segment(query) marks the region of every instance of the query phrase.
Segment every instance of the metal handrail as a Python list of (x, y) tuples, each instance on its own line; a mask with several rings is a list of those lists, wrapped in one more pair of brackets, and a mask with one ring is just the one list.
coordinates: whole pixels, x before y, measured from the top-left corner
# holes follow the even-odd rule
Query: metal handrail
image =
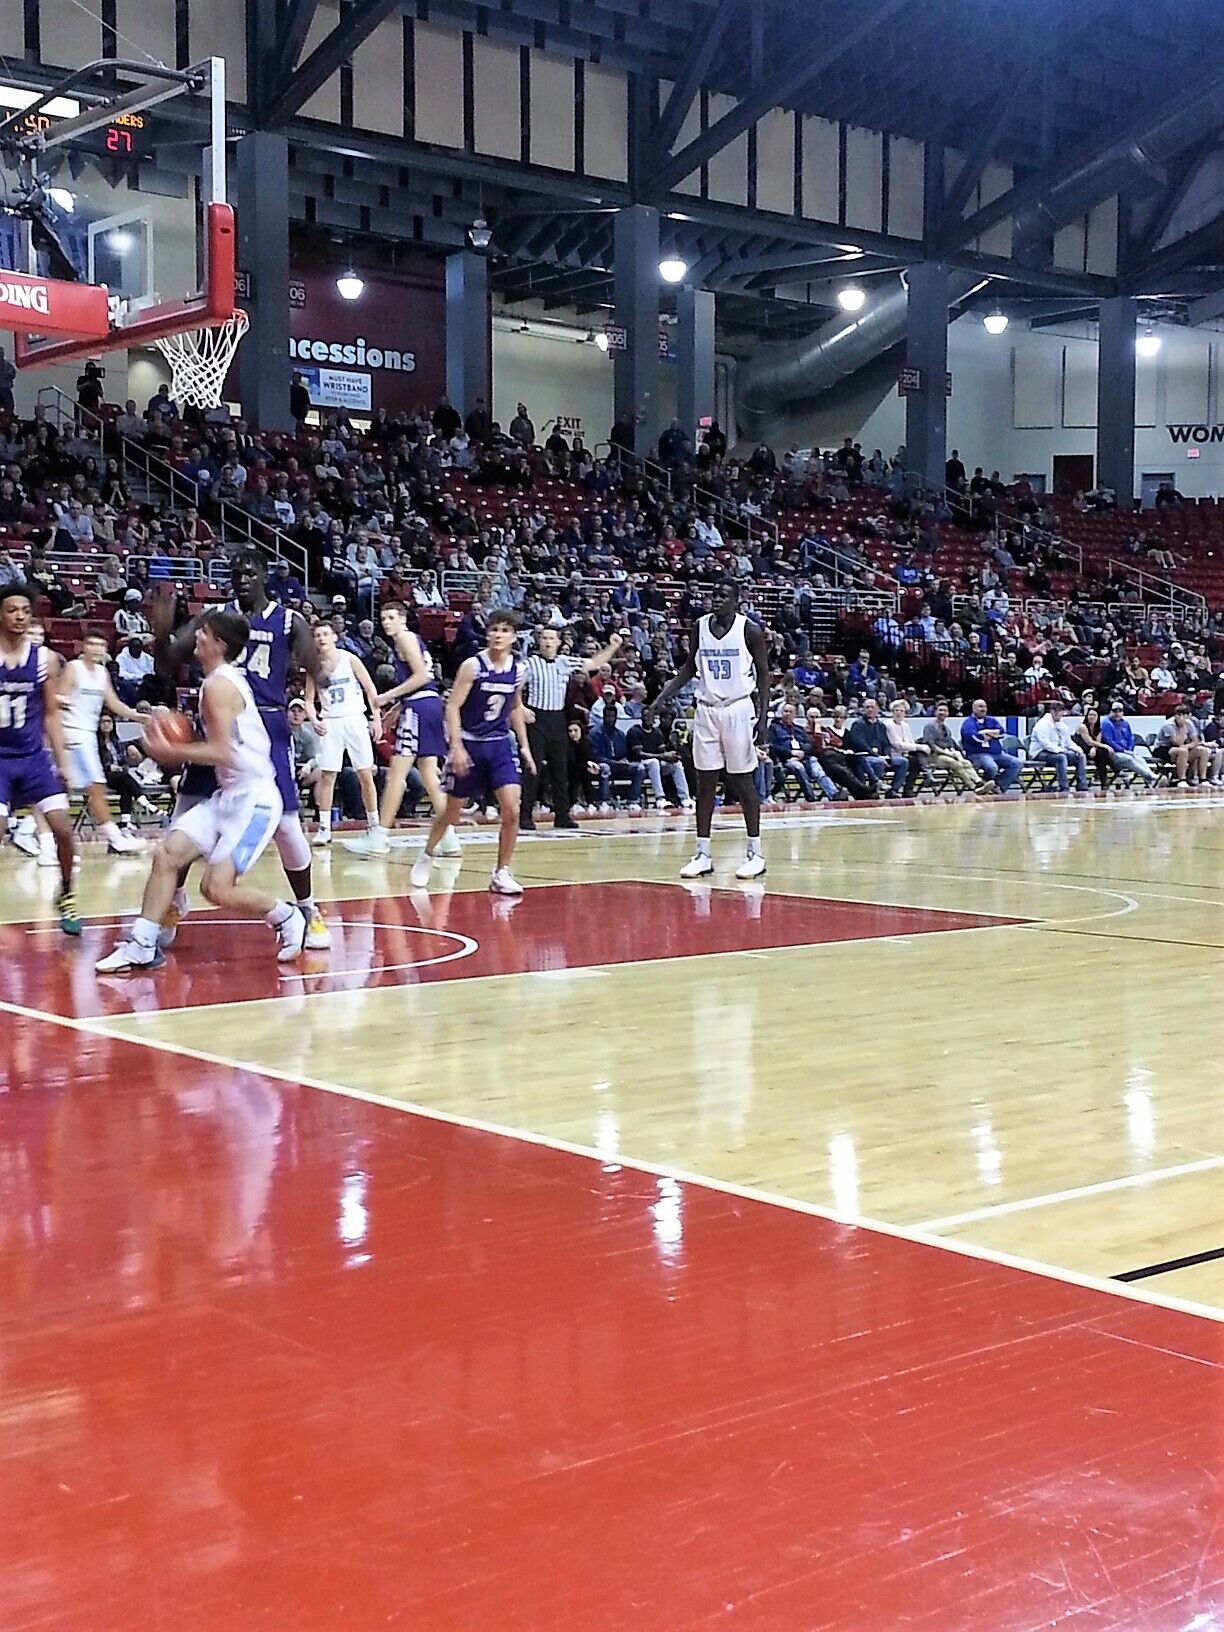
[(1109, 557), (1106, 563), (1106, 571), (1112, 576), (1116, 571), (1132, 578), (1141, 596), (1167, 603), (1171, 613), (1183, 612), (1199, 615), (1207, 613), (1207, 600), (1201, 593), (1189, 590), (1170, 579), (1147, 571), (1132, 564)]
[[(1052, 546), (1060, 546), (1073, 557), (1077, 576), (1083, 576), (1083, 550), (1080, 544), (1037, 524), (1013, 510), (1005, 508), (1003, 501), (997, 501), (996, 522), (1001, 516), (1005, 523), (1015, 529), (1033, 532), (1041, 536)], [(963, 494), (941, 482), (932, 482), (918, 472), (906, 468), (900, 471), (908, 489), (924, 494), (941, 496), (950, 509), (963, 508), (972, 501), (973, 495)]]

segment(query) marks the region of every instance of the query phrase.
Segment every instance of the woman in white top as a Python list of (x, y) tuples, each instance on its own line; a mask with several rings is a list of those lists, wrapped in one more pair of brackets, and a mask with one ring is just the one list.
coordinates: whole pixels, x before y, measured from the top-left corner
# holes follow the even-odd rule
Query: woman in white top
[[(319, 767), (321, 773), (316, 793), (320, 825), (313, 841), (317, 848), (331, 844), (332, 811), (336, 778), (343, 767), (346, 752), (358, 779), (369, 832), (374, 833), (379, 823), (373, 768), (373, 743), (381, 739), (382, 725), (376, 688), (360, 658), (338, 647), (335, 629), (323, 622), (314, 631), (322, 669), (319, 680), (306, 676), (306, 711), (320, 738)], [(368, 704), (370, 722), (365, 718)]]
[(898, 699), (892, 705), (886, 728), (890, 746), (894, 754), (906, 756), (909, 767), (904, 791), (908, 797), (928, 782), (927, 758), (930, 752), (930, 745), (915, 739), (907, 722), (908, 704), (902, 699)]

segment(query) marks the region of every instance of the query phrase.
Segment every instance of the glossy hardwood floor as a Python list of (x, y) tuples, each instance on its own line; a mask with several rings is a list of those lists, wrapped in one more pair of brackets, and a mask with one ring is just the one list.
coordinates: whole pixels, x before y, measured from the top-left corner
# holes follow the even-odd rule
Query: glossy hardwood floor
[(521, 843), (519, 903), (488, 896), (492, 833), (474, 828), (426, 893), (409, 890), (408, 851), (371, 863), (335, 847), (315, 867), (335, 943), (330, 954), (278, 969), (266, 928), (193, 912), (161, 971), (100, 979), (92, 966), (140, 895), (145, 863), (86, 853), (79, 883), (86, 933), (70, 944), (50, 919), (54, 878), (12, 852), (0, 854), (0, 1328), (0, 1625), (8, 1632), (199, 1632), (403, 1627), (411, 1632), (865, 1632), (1028, 1632), (1073, 1620), (1109, 1632), (1202, 1632), (1224, 1624), (1224, 1521), (1212, 1424), (1224, 1406), (1224, 1130), (1219, 1101), (1221, 805), (1172, 800), (874, 808), (783, 816), (767, 824), (765, 885), (734, 883), (743, 834), (720, 825), (713, 886), (676, 880), (691, 841), (681, 822), (606, 822)]
[[(336, 950), (311, 973), (279, 978), (260, 932), (193, 917), (167, 970), (147, 981), (95, 983), (87, 968), (110, 929), (92, 926), (79, 951), (21, 929), (2, 995), (13, 1003), (90, 1017), (109, 1031), (594, 1150), (606, 1158), (655, 1164), (1105, 1278), (1224, 1247), (1217, 1197), (1224, 1160), (1224, 1114), (1218, 1093), (1224, 810), (1219, 803), (1168, 798), (866, 809), (779, 817), (766, 826), (767, 885), (738, 886), (731, 876), (743, 835), (729, 819), (715, 832), (716, 888), (677, 884), (690, 839), (680, 822), (592, 822), (577, 836), (524, 836), (517, 862), (528, 896), (512, 907), (486, 896), (493, 833), (466, 829), (463, 866), (435, 870), (432, 895), (409, 894), (405, 850), (387, 861), (360, 861), (337, 844), (316, 863), (320, 899), (335, 899)], [(136, 904), (144, 866), (86, 853), (80, 893), (86, 914), (119, 914)], [(0, 880), (5, 918), (33, 919), (51, 897), (47, 875), (6, 852)], [(1224, 1257), (1144, 1278), (1145, 1288), (1224, 1307)], [(55, 964), (58, 995), (21, 954), (20, 938)]]

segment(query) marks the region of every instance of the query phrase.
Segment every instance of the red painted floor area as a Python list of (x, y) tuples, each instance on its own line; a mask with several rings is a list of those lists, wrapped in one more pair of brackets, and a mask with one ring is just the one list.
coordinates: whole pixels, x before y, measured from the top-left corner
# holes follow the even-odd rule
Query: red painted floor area
[(118, 928), (114, 922), (88, 922), (79, 943), (66, 942), (55, 925), (0, 925), (0, 1000), (68, 1016), (91, 1017), (140, 1010), (171, 1009), (354, 987), (402, 985), (495, 974), (517, 974), (892, 936), (981, 928), (1027, 920), (730, 889), (626, 881), (531, 888), (518, 902), (493, 897), (482, 890), (329, 903), (334, 949), (287, 968), (276, 966), (271, 932), (257, 922), (237, 923), (203, 911), (185, 921), (165, 967), (151, 975), (96, 977), (93, 964), (114, 944)]
[(1224, 1507), (1219, 1476), (1224, 1330), (1215, 1324), (675, 1182), (43, 1024), (17, 1023), (0, 1036), (0, 1486), (0, 1627), (81, 1632), (349, 1632), (387, 1626), (434, 1632), (668, 1632), (726, 1627), (776, 1632), (1029, 1632), (1066, 1623), (1100, 1632), (1203, 1632), (1224, 1623)]

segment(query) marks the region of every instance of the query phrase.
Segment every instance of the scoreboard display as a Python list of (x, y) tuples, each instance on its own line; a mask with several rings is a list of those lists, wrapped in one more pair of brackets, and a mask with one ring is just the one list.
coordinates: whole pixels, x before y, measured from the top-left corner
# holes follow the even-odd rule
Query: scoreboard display
[[(38, 98), (38, 93), (17, 87), (0, 85), (0, 119), (13, 118), (8, 128), (20, 137), (34, 136), (51, 129), (61, 120), (75, 118), (83, 109), (77, 98), (57, 96), (36, 112), (26, 112)], [(87, 151), (136, 158), (143, 154), (149, 116), (140, 112), (120, 112), (109, 123), (83, 135), (71, 144)]]

